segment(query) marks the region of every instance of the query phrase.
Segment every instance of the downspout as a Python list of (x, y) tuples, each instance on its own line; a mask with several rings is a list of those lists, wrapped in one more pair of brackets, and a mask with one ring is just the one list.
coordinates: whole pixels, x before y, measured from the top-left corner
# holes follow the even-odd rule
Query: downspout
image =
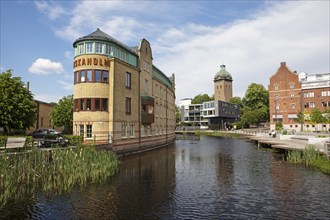
[(141, 146), (141, 94), (140, 87), (141, 79), (140, 75), (141, 77), (141, 71), (139, 67), (138, 76), (138, 123), (139, 139), (139, 149)]
[(168, 99), (167, 95), (168, 91), (168, 86), (166, 86), (166, 143), (168, 143)]

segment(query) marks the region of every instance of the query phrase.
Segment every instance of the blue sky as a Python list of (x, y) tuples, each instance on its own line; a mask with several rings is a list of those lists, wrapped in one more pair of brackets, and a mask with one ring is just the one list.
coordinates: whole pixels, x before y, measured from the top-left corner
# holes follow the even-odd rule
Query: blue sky
[(263, 84), (267, 88), (270, 78), (277, 70), (281, 62), (285, 61), (290, 69), (311, 74), (330, 72), (330, 1), (5, 1), (1, 0), (1, 13), (0, 64), (1, 72), (12, 69), (15, 76), (21, 77), (24, 82), (30, 81), (30, 89), (38, 100), (49, 102), (56, 102), (64, 96), (73, 94), (73, 50), (72, 43), (78, 38), (89, 34), (99, 28), (128, 46), (137, 46), (141, 38), (146, 38), (152, 45), (154, 64), (169, 77), (173, 72), (176, 76), (176, 102), (184, 98), (191, 98), (201, 93), (213, 94), (213, 77), (220, 69), (220, 65), (224, 64), (233, 77), (233, 95), (243, 97), (249, 84), (253, 82)]

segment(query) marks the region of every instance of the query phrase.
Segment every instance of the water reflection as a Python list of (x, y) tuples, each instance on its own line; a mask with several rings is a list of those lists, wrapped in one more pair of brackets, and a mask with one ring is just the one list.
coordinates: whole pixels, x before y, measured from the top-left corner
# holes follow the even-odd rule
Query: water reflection
[(285, 163), (276, 154), (260, 151), (251, 143), (227, 138), (205, 137), (185, 136), (179, 136), (175, 144), (171, 146), (142, 154), (123, 158), (120, 167), (119, 175), (101, 184), (91, 184), (82, 189), (76, 189), (70, 194), (59, 196), (45, 197), (42, 193), (36, 198), (27, 198), (22, 202), (11, 203), (4, 209), (0, 211), (0, 218), (9, 219), (35, 218), (42, 219), (329, 219), (330, 207), (330, 177), (317, 171), (300, 166)]

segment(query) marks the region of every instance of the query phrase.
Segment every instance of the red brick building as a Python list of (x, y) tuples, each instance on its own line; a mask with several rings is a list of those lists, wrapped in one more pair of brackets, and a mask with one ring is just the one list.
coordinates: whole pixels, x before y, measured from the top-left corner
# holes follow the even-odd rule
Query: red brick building
[[(309, 115), (312, 111), (314, 109), (318, 108), (323, 112), (330, 109), (330, 73), (310, 75), (303, 73), (298, 75), (296, 71), (292, 71), (287, 67), (285, 62), (282, 62), (276, 73), (270, 77), (270, 83), (268, 87), (269, 92), (270, 116), (271, 129), (275, 129), (276, 120), (282, 122), (284, 129), (293, 129), (300, 131), (302, 125), (302, 130), (306, 131), (323, 130), (328, 130), (330, 126), (329, 124), (315, 125), (309, 122)], [(297, 121), (297, 114), (299, 111), (303, 112), (305, 117), (305, 123), (301, 125)]]

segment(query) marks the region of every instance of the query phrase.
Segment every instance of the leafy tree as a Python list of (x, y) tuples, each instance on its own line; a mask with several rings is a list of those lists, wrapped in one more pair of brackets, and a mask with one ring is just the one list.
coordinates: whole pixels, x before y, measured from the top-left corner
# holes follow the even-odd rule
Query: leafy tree
[(212, 101), (213, 99), (206, 94), (200, 94), (196, 96), (195, 96), (191, 102), (191, 104), (200, 104), (204, 102)]
[(248, 107), (249, 111), (256, 111), (257, 113), (256, 115), (258, 123), (261, 122), (268, 121), (269, 119), (269, 92), (265, 89), (263, 85), (259, 84), (253, 83), (249, 85), (244, 98), (242, 99), (243, 107), (243, 113)]
[[(310, 115), (310, 121), (314, 124), (318, 124), (322, 123), (321, 124), (325, 123), (327, 119), (323, 116), (321, 111), (319, 110), (321, 109), (315, 108), (317, 109), (313, 109)], [(316, 130), (316, 127), (315, 128)]]
[(180, 110), (178, 106), (176, 104), (175, 107), (175, 111), (176, 119), (176, 123), (179, 123), (180, 121)]
[(233, 97), (227, 101), (230, 103), (236, 104), (240, 106), (240, 108), (243, 108), (243, 103), (241, 98), (239, 97)]
[(73, 96), (71, 95), (64, 97), (58, 101), (60, 102), (54, 106), (50, 114), (51, 114), (51, 119), (52, 125), (57, 127), (64, 126), (65, 130), (70, 131), (68, 132), (72, 133), (73, 125)]
[(34, 102), (32, 93), (25, 87), (20, 77), (12, 77), (12, 70), (8, 70), (0, 74), (0, 127), (4, 128), (5, 133), (10, 133), (13, 129), (20, 130), (25, 130), (34, 125), (36, 118), (36, 112), (37, 110), (35, 102)]

